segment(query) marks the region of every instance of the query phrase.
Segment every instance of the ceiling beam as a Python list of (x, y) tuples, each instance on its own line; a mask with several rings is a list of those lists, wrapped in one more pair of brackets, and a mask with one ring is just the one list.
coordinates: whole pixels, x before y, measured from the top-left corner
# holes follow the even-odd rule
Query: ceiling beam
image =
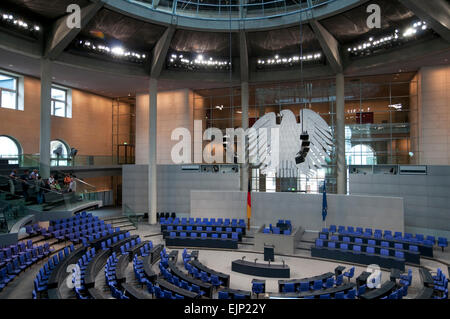
[(337, 40), (316, 20), (311, 20), (310, 25), (319, 42), (326, 57), (332, 69), (337, 73), (341, 73), (343, 70), (343, 66), (342, 59), (340, 53), (340, 46)]
[(81, 9), (81, 18), (80, 20), (81, 28), (70, 28), (67, 24), (67, 19), (73, 14), (71, 13), (66, 15), (57, 20), (53, 25), (47, 41), (45, 47), (44, 57), (53, 60), (57, 59), (60, 54), (64, 51), (75, 38), (79, 33), (89, 22), (104, 5), (104, 0), (98, 0), (82, 8)]
[(248, 53), (247, 38), (246, 33), (244, 30), (240, 30), (239, 33), (240, 56), (240, 72), (241, 82), (248, 82), (249, 80), (249, 64)]
[(399, 0), (403, 5), (412, 11), (420, 18), (428, 23), (430, 27), (444, 39), (448, 42), (450, 42), (450, 3), (446, 0), (434, 0), (430, 1), (418, 0)]
[(158, 78), (160, 75), (163, 68), (172, 39), (176, 29), (176, 25), (170, 25), (165, 31), (154, 47), (151, 64), (150, 70), (150, 74), (152, 78)]

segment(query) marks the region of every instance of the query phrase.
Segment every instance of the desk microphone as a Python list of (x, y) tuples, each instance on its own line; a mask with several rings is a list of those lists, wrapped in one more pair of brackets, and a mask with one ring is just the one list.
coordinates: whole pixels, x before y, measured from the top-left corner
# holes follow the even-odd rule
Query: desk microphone
[(283, 269), (285, 267), (285, 263), (284, 259), (282, 259), (283, 265)]
[(268, 261), (268, 265), (270, 266), (270, 258)]
[(243, 256), (242, 259), (243, 260), (247, 257), (245, 256)]
[(256, 261), (259, 259), (257, 258), (256, 257), (254, 261), (256, 265)]

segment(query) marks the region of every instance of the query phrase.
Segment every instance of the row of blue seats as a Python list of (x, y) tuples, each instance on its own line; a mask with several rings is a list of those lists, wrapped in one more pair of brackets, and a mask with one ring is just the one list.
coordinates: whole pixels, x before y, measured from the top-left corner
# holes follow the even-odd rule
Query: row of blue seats
[(182, 289), (183, 289), (194, 292), (201, 295), (204, 295), (205, 293), (204, 291), (200, 289), (200, 287), (194, 284), (190, 284), (184, 280), (173, 274), (168, 270), (167, 260), (162, 260), (159, 264), (159, 268), (164, 278), (169, 282)]
[[(58, 219), (51, 222), (54, 225), (62, 223), (68, 223), (75, 220), (78, 220), (90, 218), (94, 218), (94, 215), (93, 217), (92, 213), (88, 213), (85, 211), (84, 211), (80, 213), (75, 215), (75, 216), (68, 218)], [(95, 215), (95, 218), (99, 218), (97, 217)]]
[(309, 282), (300, 282), (300, 284), (297, 289), (295, 285), (294, 283), (285, 283), (283, 287), (283, 292), (287, 293), (300, 292), (305, 292), (326, 289), (339, 286), (343, 284), (343, 279), (344, 275), (340, 274), (334, 278), (332, 277), (328, 278), (324, 283), (322, 280), (315, 280), (311, 286)]
[(33, 247), (19, 255), (9, 260), (0, 270), (0, 292), (5, 287), (24, 270), (40, 260), (50, 255), (53, 250), (48, 244), (43, 246)]
[(291, 235), (291, 231), (290, 229), (284, 230), (281, 234), (280, 228), (278, 227), (273, 227), (272, 229), (270, 228), (264, 228), (263, 233), (270, 234), (270, 233), (277, 234)]
[(209, 275), (205, 272), (198, 269), (194, 266), (192, 266), (189, 262), (191, 258), (187, 253), (186, 253), (183, 258), (184, 266), (186, 270), (187, 270), (189, 275), (204, 282), (212, 284), (214, 287), (218, 287), (222, 285), (223, 285), (223, 283), (219, 278), (219, 277), (213, 274)]
[[(345, 236), (341, 238), (344, 243), (351, 243), (364, 245), (362, 238), (355, 237), (355, 238)], [(394, 243), (394, 248), (396, 249), (403, 250), (405, 249), (403, 243)], [(409, 251), (414, 252), (419, 252), (419, 250), (418, 246), (413, 245), (409, 245)], [(389, 248), (390, 246), (389, 242), (385, 241), (381, 241), (379, 246)], [(334, 235), (332, 235), (329, 240), (335, 242), (339, 242), (339, 240), (338, 236)], [(372, 246), (376, 246), (376, 241), (370, 239), (367, 241), (367, 245)], [(327, 236), (324, 234), (320, 234), (318, 239), (327, 240)], [(335, 248), (335, 244), (334, 246), (332, 243), (331, 248)], [(353, 241), (351, 240), (354, 239)]]
[(51, 274), (55, 267), (72, 253), (75, 249), (73, 243), (69, 247), (65, 247), (64, 249), (60, 251), (47, 261), (40, 269), (34, 280), (34, 289), (32, 294), (34, 300), (43, 292), (47, 290), (47, 285)]
[(130, 299), (123, 292), (118, 289), (117, 285), (116, 268), (118, 260), (117, 256), (115, 252), (113, 252), (111, 256), (108, 258), (107, 263), (105, 267), (105, 278), (106, 282), (110, 289), (112, 296), (117, 299)]
[(39, 224), (34, 224), (32, 225), (26, 225), (25, 228), (26, 233), (31, 236), (38, 235), (39, 235), (41, 231), (41, 226), (40, 228)]
[[(208, 238), (221, 240), (219, 239), (230, 239), (238, 241), (239, 240), (239, 236), (237, 232), (234, 232), (230, 234), (224, 233), (220, 234), (220, 238), (218, 233), (211, 233), (209, 237), (207, 233), (200, 233), (200, 237), (196, 232), (192, 232), (190, 233), (189, 234), (189, 238), (199, 238), (204, 239)], [(187, 232), (179, 232), (181, 233), (174, 232), (170, 232), (168, 237), (177, 238), (175, 237), (182, 238), (187, 238)]]
[(246, 299), (246, 296), (242, 294), (236, 293), (232, 296), (226, 291), (218, 291), (218, 299), (224, 300), (227, 299)]
[[(2, 267), (15, 258), (30, 251), (34, 248), (33, 245), (32, 240), (28, 240), (26, 244), (22, 242), (11, 245), (5, 247), (0, 250), (0, 268)], [(47, 249), (48, 247), (48, 243), (46, 247)]]
[(171, 218), (165, 219), (167, 218), (160, 218), (160, 224), (175, 225), (197, 225), (220, 226), (228, 226), (228, 225), (245, 227), (246, 225), (244, 219), (228, 219), (218, 218), (217, 220), (214, 218), (203, 218), (203, 220), (200, 218), (188, 218), (190, 219), (184, 218), (181, 219), (177, 218), (173, 219)]
[(437, 299), (448, 299), (448, 279), (440, 268), (438, 268), (436, 273), (437, 274), (433, 276), (434, 285), (433, 286), (434, 294), (434, 298)]
[[(131, 241), (126, 243), (120, 247), (120, 252), (121, 250), (122, 255), (127, 255), (131, 249), (140, 244), (141, 242), (141, 238), (139, 237), (135, 238), (137, 239), (132, 239)], [(107, 248), (105, 247), (105, 249), (109, 249)], [(103, 247), (102, 248), (103, 250)]]
[(126, 238), (130, 238), (131, 235), (130, 232), (126, 232), (125, 234), (120, 234), (101, 242), (102, 251), (103, 250), (107, 250), (114, 244), (125, 239)]
[(82, 231), (83, 232), (77, 232), (66, 234), (65, 233), (65, 238), (77, 244), (81, 242), (84, 240), (88, 241), (92, 241), (99, 238), (107, 236), (109, 234), (120, 231), (120, 229), (114, 229), (109, 223), (108, 225), (104, 225), (99, 228), (94, 228)]
[(98, 222), (92, 222), (94, 223), (85, 224), (83, 227), (79, 226), (68, 228), (64, 228), (56, 230), (51, 226), (47, 229), (43, 228), (40, 234), (46, 238), (57, 237), (55, 236), (67, 237), (71, 234), (83, 234), (85, 236), (93, 232), (97, 232), (108, 229), (113, 227), (109, 224), (105, 225), (104, 223)]
[(88, 265), (96, 255), (96, 250), (93, 246), (92, 248), (88, 249), (84, 255), (78, 260), (77, 265), (73, 270), (72, 277), (72, 282), (74, 285), (74, 289), (78, 299), (89, 299), (89, 293), (88, 295), (84, 286), (84, 281), (86, 270)]
[(402, 286), (391, 293), (387, 296), (380, 298), (383, 299), (402, 299), (402, 298), (407, 296), (408, 292), (408, 286)]
[[(231, 233), (233, 231), (231, 227), (224, 227), (218, 226), (213, 228), (213, 226), (176, 226), (171, 225), (167, 226), (167, 231), (175, 231), (173, 230), (180, 231), (207, 231), (211, 232), (213, 231), (218, 232), (222, 232), (223, 231)], [(239, 232), (242, 233), (242, 228), (237, 227), (235, 232)]]
[(81, 228), (81, 229), (86, 227), (86, 225), (92, 224), (101, 225), (105, 223), (105, 221), (101, 220), (97, 217), (91, 217), (89, 218), (76, 220), (72, 220), (68, 222), (61, 223), (49, 226), (49, 229), (58, 230), (62, 229)]
[(92, 228), (96, 226), (101, 226), (106, 224), (103, 220), (95, 220), (79, 225), (77, 225), (64, 227), (63, 224), (60, 224), (59, 227), (55, 226), (49, 226), (48, 229), (42, 228), (41, 229), (41, 234), (49, 232), (50, 233), (59, 230), (67, 232), (81, 231), (85, 229)]
[(330, 225), (329, 228), (323, 228), (322, 231), (324, 233), (336, 233), (342, 234), (361, 235), (367, 237), (383, 238), (392, 240), (415, 241), (419, 243), (427, 244), (429, 241), (432, 245), (436, 244), (440, 247), (447, 247), (448, 245), (447, 238), (443, 237), (438, 237), (437, 242), (435, 236), (426, 236), (422, 234), (416, 234), (415, 236), (411, 233), (394, 232), (387, 230), (383, 231), (379, 229), (372, 230), (371, 228), (367, 228), (348, 226), (347, 227), (343, 226)]
[[(155, 297), (159, 299), (183, 299), (185, 297), (177, 294), (173, 295), (171, 291), (165, 290), (158, 286), (154, 284), (145, 277), (143, 267), (143, 262), (136, 255), (133, 260), (133, 266), (136, 280), (141, 284), (146, 286), (148, 293)], [(165, 255), (165, 253), (162, 254)]]
[[(359, 253), (364, 252), (370, 254), (376, 254), (375, 248), (370, 246), (367, 246), (353, 245), (353, 250), (351, 250), (355, 253)], [(335, 242), (329, 241), (327, 247), (330, 248), (335, 249), (348, 250), (348, 244), (346, 243), (340, 243), (338, 248)], [(404, 252), (395, 250), (394, 255), (397, 258), (401, 259), (405, 259)], [(376, 255), (387, 256), (385, 257), (390, 256), (389, 251), (388, 249), (380, 249), (380, 253)], [(316, 239), (315, 243), (316, 247), (324, 247), (324, 244), (322, 239)], [(362, 249), (362, 247), (365, 247), (365, 250)]]

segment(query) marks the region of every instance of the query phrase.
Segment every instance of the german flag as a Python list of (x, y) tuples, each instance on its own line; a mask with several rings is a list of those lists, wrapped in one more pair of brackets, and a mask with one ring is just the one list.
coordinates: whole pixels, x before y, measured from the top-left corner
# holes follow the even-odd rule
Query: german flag
[(248, 230), (250, 230), (250, 226), (251, 212), (251, 182), (249, 178), (248, 186), (247, 203), (247, 212), (248, 226)]

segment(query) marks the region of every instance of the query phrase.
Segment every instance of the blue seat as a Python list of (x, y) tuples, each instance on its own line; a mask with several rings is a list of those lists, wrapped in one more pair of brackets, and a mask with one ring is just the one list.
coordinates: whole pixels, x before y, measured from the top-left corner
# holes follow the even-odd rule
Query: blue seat
[(236, 293), (235, 295), (234, 293), (234, 299), (245, 299), (245, 296), (241, 294)]
[(383, 257), (384, 256), (389, 256), (389, 250), (387, 249), (381, 249), (380, 251), (380, 255)]
[(224, 291), (219, 291), (218, 294), (218, 299), (230, 299), (228, 292)]
[(313, 285), (311, 285), (310, 289), (313, 290), (321, 290), (323, 285), (323, 284), (322, 280), (315, 280), (313, 283)]
[(338, 286), (342, 285), (343, 283), (343, 274), (341, 274), (337, 276), (335, 281), (335, 285)]
[(255, 294), (259, 295), (260, 293), (264, 293), (264, 284), (260, 282), (253, 282), (252, 285), (252, 292)]
[(363, 239), (361, 238), (355, 238), (355, 243), (358, 244), (363, 244)]
[(376, 245), (376, 241), (372, 239), (369, 239), (367, 243), (369, 244), (367, 245), (374, 246)]
[(310, 290), (310, 287), (309, 282), (300, 282), (300, 287), (299, 285), (300, 292), (305, 292)]
[(358, 288), (358, 292), (357, 295), (360, 296), (364, 294), (366, 290), (366, 285), (362, 285)]
[(368, 246), (366, 249), (366, 253), (371, 254), (375, 254), (375, 248), (373, 247)]
[(289, 293), (290, 292), (295, 292), (295, 284), (293, 283), (286, 283), (283, 288), (283, 292)]
[(344, 274), (343, 275), (348, 278), (349, 282), (351, 278), (353, 278), (355, 270), (355, 267), (352, 267), (348, 272), (344, 272)]
[(337, 225), (331, 225), (329, 226), (329, 230), (331, 233), (335, 233), (337, 229), (336, 226)]
[(196, 238), (197, 237), (197, 233), (190, 233), (190, 237), (192, 238)]
[(339, 292), (335, 293), (335, 299), (345, 299), (345, 293), (343, 292)]
[(382, 248), (383, 247), (389, 247), (389, 242), (383, 241), (381, 243)]
[(398, 249), (403, 250), (403, 244), (401, 243), (395, 243), (394, 246), (395, 249)]
[(323, 247), (323, 240), (321, 239), (316, 239), (316, 243), (315, 241), (316, 245), (316, 247)]
[(332, 288), (334, 285), (334, 280), (331, 276), (329, 279), (328, 277), (325, 283), (323, 283), (323, 288)]
[(404, 256), (404, 252), (400, 251), (395, 251), (395, 257), (398, 258), (402, 259), (406, 258)]
[(342, 243), (340, 245), (340, 249), (343, 250), (348, 250), (348, 244)]
[(349, 291), (348, 292), (345, 297), (345, 299), (355, 299), (356, 295), (356, 289), (354, 288)]
[(343, 237), (342, 241), (348, 243), (350, 242), (350, 237), (344, 236), (346, 237)]
[(328, 242), (328, 247), (331, 248), (336, 248), (336, 243), (331, 241)]
[(356, 253), (360, 253), (361, 251), (361, 246), (357, 245), (354, 245), (353, 248), (353, 252)]
[(418, 246), (412, 245), (409, 246), (409, 251), (414, 252), (418, 252), (419, 250), (418, 251)]

